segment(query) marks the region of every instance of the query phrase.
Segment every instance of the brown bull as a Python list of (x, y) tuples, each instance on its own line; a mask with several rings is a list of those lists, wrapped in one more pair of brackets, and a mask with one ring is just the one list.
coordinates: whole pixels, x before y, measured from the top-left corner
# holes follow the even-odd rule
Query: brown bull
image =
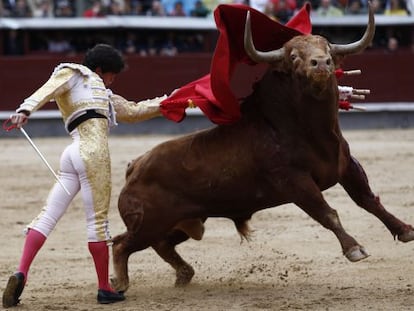
[(337, 60), (345, 56), (361, 52), (370, 44), (374, 34), (374, 17), (371, 9), (368, 26), (361, 40), (347, 45), (330, 44), (324, 37), (312, 35), (294, 37), (279, 50), (266, 52), (256, 51), (252, 41), (249, 14), (247, 18), (245, 33), (245, 50), (255, 62), (269, 63), (269, 70), (255, 86), (253, 93), (241, 103), (242, 119), (232, 125), (219, 126), (160, 144), (131, 163), (127, 171), (126, 181), (119, 198), (119, 212), (127, 228), (126, 232), (113, 238), (113, 257), (116, 276), (114, 284), (118, 290), (125, 291), (129, 284), (127, 264), (131, 253), (151, 247), (176, 270), (176, 286), (189, 283), (194, 274), (193, 268), (181, 258), (175, 249), (176, 245), (190, 238), (201, 240), (204, 230), (204, 221), (209, 217), (225, 217), (233, 220), (239, 233), (247, 239), (249, 232), (248, 221), (255, 212), (287, 203), (294, 203), (323, 226), (333, 232), (339, 241), (345, 256), (351, 261), (358, 261), (369, 256), (364, 248), (344, 230), (336, 212), (325, 200), (321, 191), (340, 183), (355, 203), (378, 218), (389, 230), (393, 236), (404, 242), (414, 240), (414, 229), (385, 210), (378, 197), (373, 194), (362, 166), (351, 156), (348, 144), (342, 135), (338, 121), (338, 87), (334, 72), (338, 65)]

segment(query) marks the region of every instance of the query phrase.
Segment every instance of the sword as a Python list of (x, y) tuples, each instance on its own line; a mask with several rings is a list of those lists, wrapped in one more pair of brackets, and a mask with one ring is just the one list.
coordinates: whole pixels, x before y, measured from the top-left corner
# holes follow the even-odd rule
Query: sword
[[(56, 180), (67, 194), (70, 195), (70, 193), (63, 183), (61, 181), (55, 172), (42, 154), (25, 130), (21, 127), (19, 129), (23, 134), (37, 153), (48, 168), (55, 178)], [(9, 131), (14, 128), (16, 128), (16, 125), (14, 125), (7, 127), (7, 124), (10, 119), (3, 124), (3, 128), (7, 131)]]

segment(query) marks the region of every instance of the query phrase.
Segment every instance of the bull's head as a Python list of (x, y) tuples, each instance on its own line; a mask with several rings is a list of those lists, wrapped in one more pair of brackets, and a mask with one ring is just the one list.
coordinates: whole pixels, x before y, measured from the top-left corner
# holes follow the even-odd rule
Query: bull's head
[(348, 44), (342, 45), (329, 43), (325, 38), (315, 35), (296, 36), (289, 41), (280, 49), (266, 52), (256, 50), (253, 42), (251, 30), (250, 12), (247, 13), (244, 38), (244, 44), (246, 52), (251, 59), (258, 63), (268, 63), (276, 70), (292, 72), (306, 77), (314, 83), (320, 86), (332, 76), (336, 67), (335, 60), (353, 54), (359, 53), (369, 46), (374, 36), (375, 28), (375, 24), (373, 10), (370, 2), (369, 5), (369, 18), (368, 25), (362, 38), (358, 41)]

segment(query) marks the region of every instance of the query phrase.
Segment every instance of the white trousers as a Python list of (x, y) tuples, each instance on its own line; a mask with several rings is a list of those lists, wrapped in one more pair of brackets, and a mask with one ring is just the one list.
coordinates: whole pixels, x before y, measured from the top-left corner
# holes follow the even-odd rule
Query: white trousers
[[(71, 133), (73, 140), (72, 144), (66, 147), (60, 158), (60, 166), (59, 179), (66, 187), (70, 193), (69, 196), (64, 190), (60, 184), (56, 182), (49, 194), (45, 205), (40, 213), (31, 223), (27, 228), (32, 228), (38, 231), (47, 237), (55, 227), (57, 223), (66, 211), (76, 194), (81, 191), (86, 217), (86, 221), (88, 242), (92, 242), (105, 241), (110, 239), (107, 216), (108, 212), (111, 186), (110, 175), (110, 166), (109, 153), (106, 142), (107, 137), (95, 139), (86, 138), (86, 142), (82, 137), (82, 131), (75, 130)], [(100, 170), (100, 174), (95, 173), (96, 170)], [(93, 150), (89, 151), (94, 142)], [(88, 149), (86, 152), (81, 148)]]

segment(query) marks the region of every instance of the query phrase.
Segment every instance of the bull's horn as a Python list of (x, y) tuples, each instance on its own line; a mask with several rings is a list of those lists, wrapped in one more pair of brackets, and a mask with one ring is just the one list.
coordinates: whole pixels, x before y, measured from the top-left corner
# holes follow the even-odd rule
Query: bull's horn
[(363, 36), (360, 40), (352, 43), (343, 45), (335, 44), (331, 44), (332, 54), (347, 55), (352, 54), (356, 54), (363, 51), (365, 49), (370, 45), (373, 39), (375, 32), (375, 23), (374, 14), (371, 1), (368, 1), (369, 13), (369, 18), (367, 27)]
[(246, 17), (245, 29), (244, 38), (244, 47), (247, 54), (252, 60), (258, 63), (273, 63), (282, 60), (284, 56), (284, 50), (285, 49), (281, 48), (277, 50), (266, 52), (257, 51), (254, 45), (252, 37), (251, 28), (251, 24), (250, 11), (248, 11)]

